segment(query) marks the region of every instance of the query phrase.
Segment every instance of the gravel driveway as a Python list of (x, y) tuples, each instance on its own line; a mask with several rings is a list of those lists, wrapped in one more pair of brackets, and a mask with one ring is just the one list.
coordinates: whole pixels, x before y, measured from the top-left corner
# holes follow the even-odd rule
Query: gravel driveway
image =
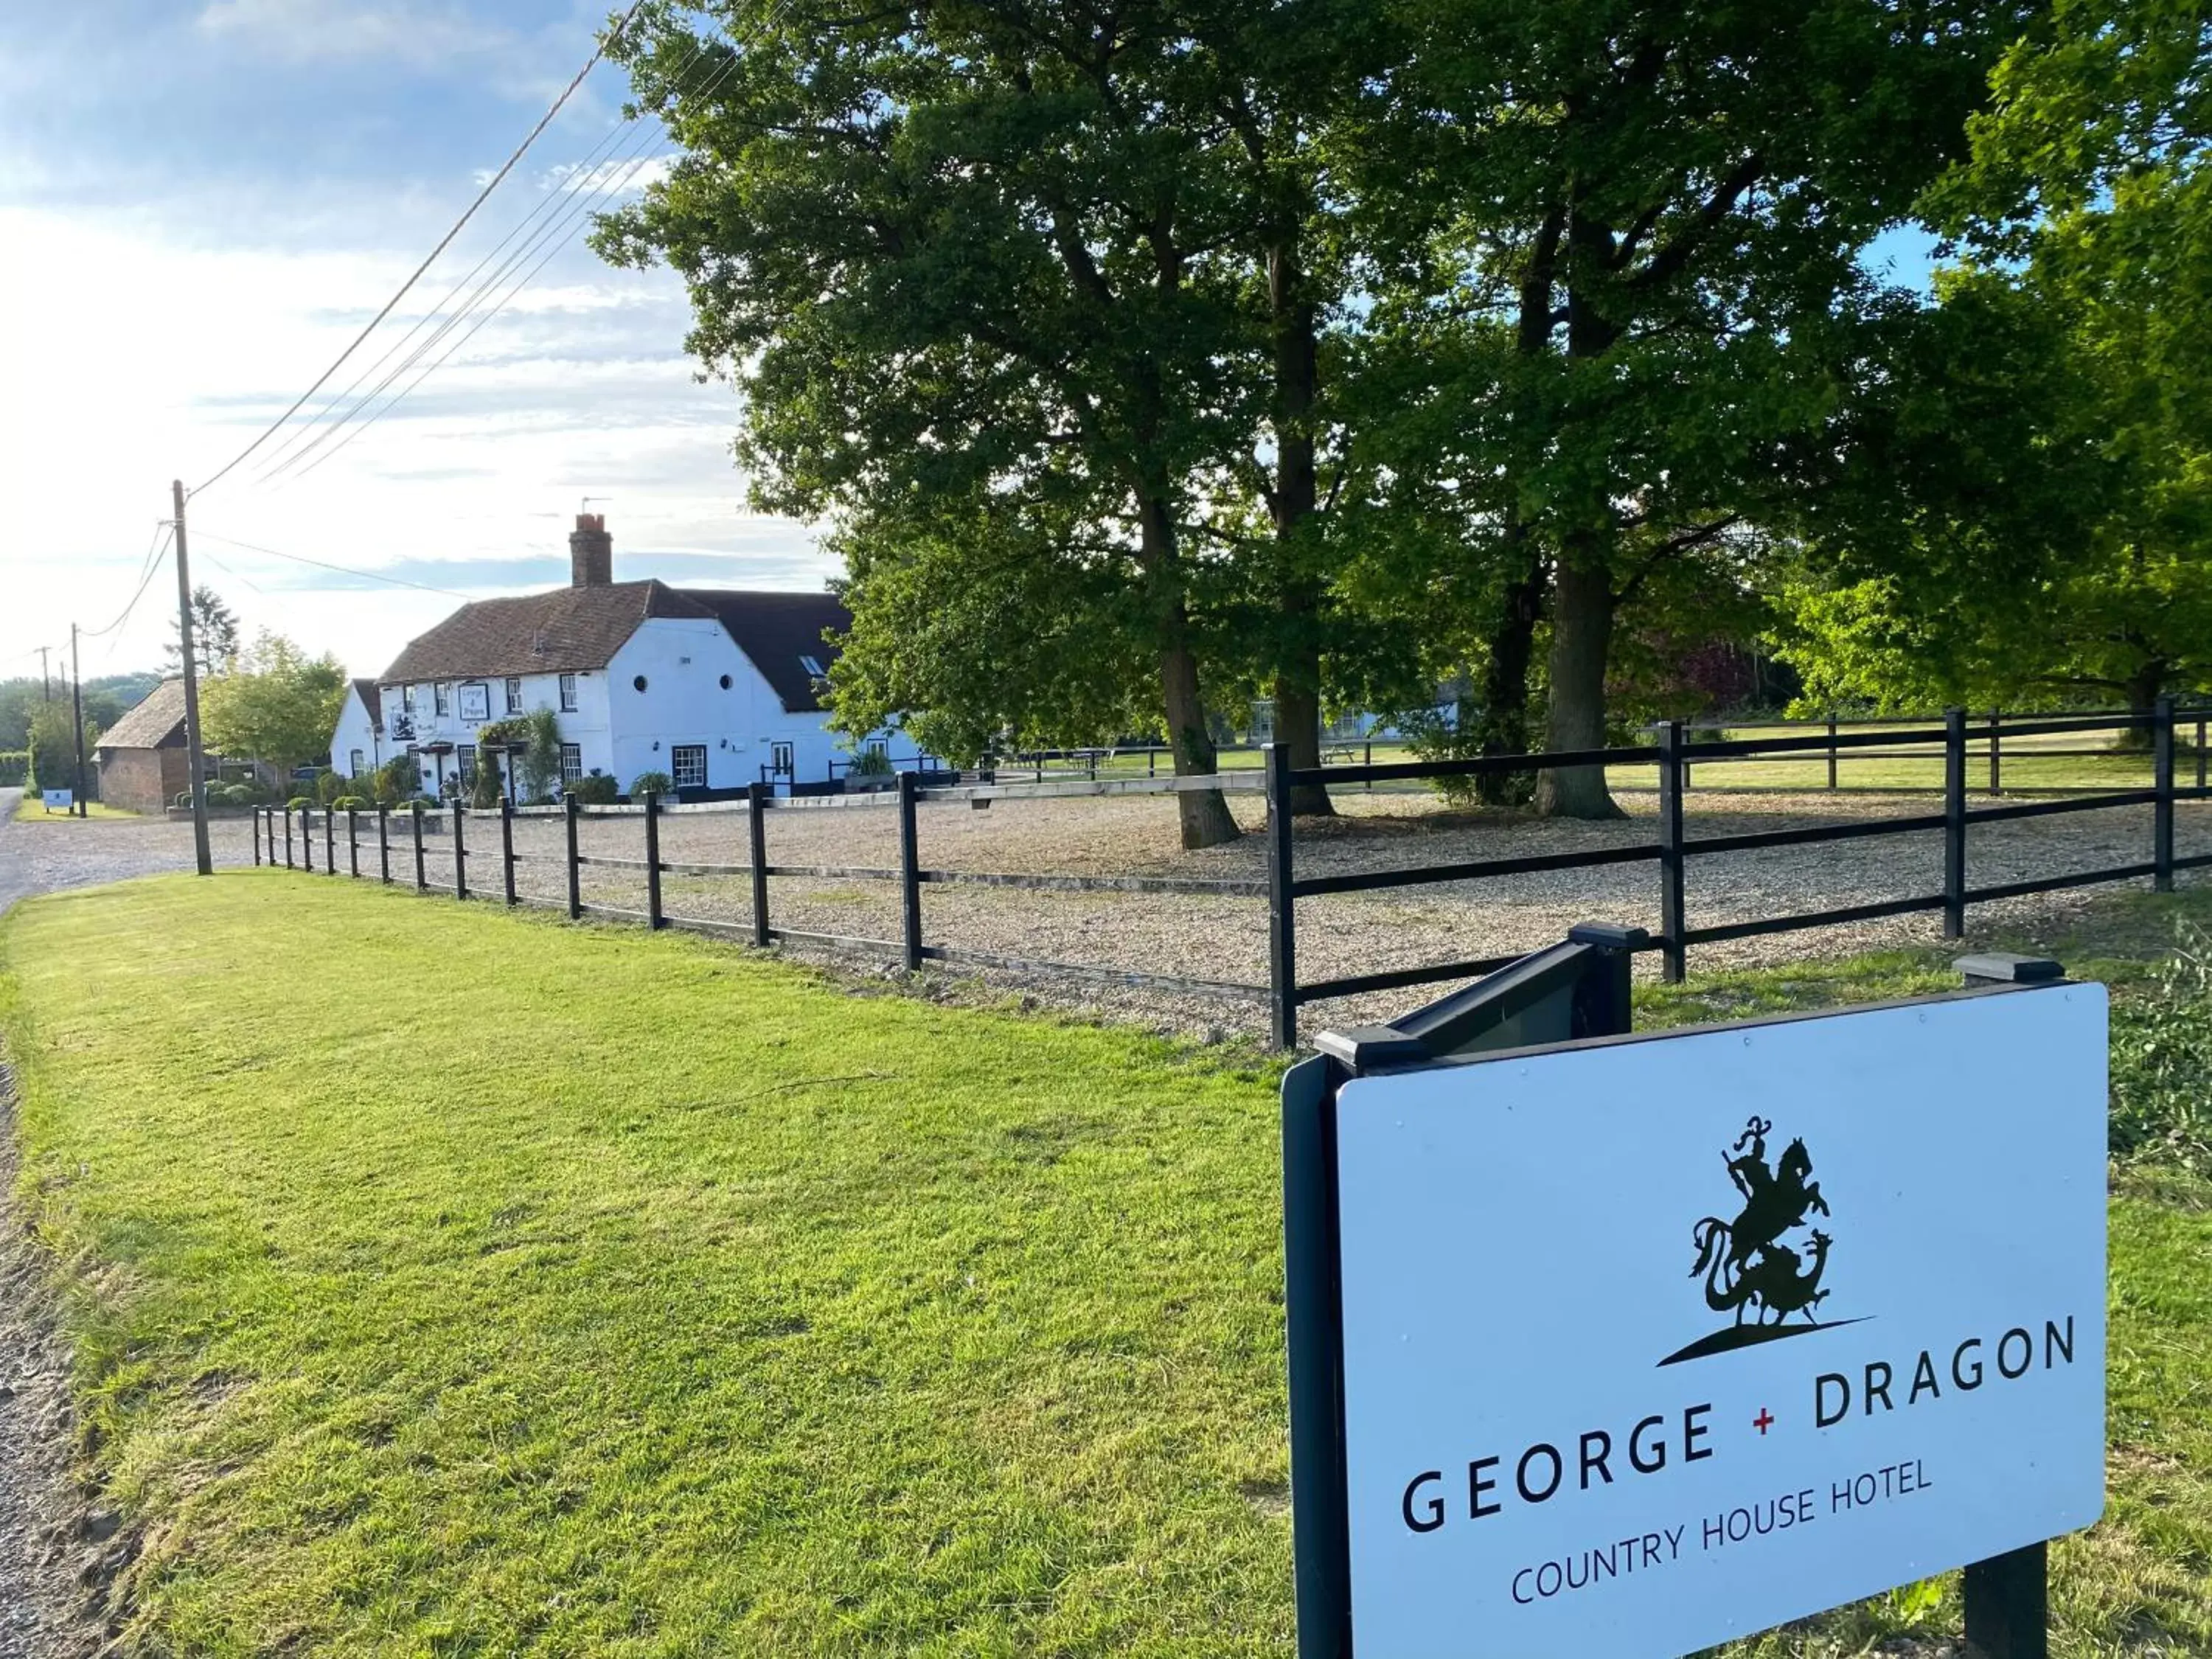
[[(38, 893), (193, 868), (193, 845), (191, 823), (150, 818), (45, 818), (38, 812), (20, 822), (14, 817), (21, 790), (0, 788), (0, 913), (15, 900)], [(216, 865), (251, 864), (250, 825), (245, 819), (216, 819), (210, 823), (210, 848)]]
[[(1311, 979), (1508, 953), (1553, 943), (1580, 920), (1657, 927), (1657, 868), (1646, 862), (1303, 900), (1297, 908), (1300, 977)], [(1259, 897), (1050, 891), (933, 884), (924, 888), (925, 937), (933, 944), (1133, 972), (1259, 986), (1267, 979), (1267, 907)], [(1173, 802), (1156, 796), (925, 804), (918, 822), (924, 867), (976, 872), (1161, 875), (1257, 883), (1266, 873), (1262, 837), (1193, 853), (1177, 847)], [(1379, 793), (1341, 799), (1340, 821), (1299, 824), (1296, 870), (1310, 875), (1650, 843), (1652, 799), (1626, 795), (1626, 819), (1591, 824), (1439, 811), (1432, 796)], [(1687, 867), (1688, 920), (1692, 928), (1930, 893), (1942, 886), (1940, 831), (1693, 858)], [(1972, 827), (1967, 878), (1978, 887), (2148, 859), (2151, 809), (2140, 805)], [(1255, 995), (1203, 997), (1064, 976), (942, 969), (932, 973), (988, 991), (1196, 1034), (1264, 1034), (1265, 1007)], [(885, 806), (778, 811), (769, 817), (769, 859), (779, 864), (889, 869), (896, 866), (896, 814)], [(1928, 796), (1715, 794), (1692, 798), (1686, 832), (1692, 838), (1937, 811)], [(784, 877), (771, 881), (771, 914), (777, 927), (883, 941), (899, 937), (897, 884), (864, 878)], [(1938, 940), (1938, 918), (1923, 915), (1693, 947), (1693, 973)], [(674, 811), (662, 820), (664, 860), (742, 866), (750, 857), (744, 812)], [(671, 915), (744, 925), (751, 915), (744, 877), (667, 875), (663, 902)], [(557, 820), (518, 820), (519, 890), (546, 902), (562, 899), (562, 827)], [(2054, 920), (2089, 900), (2091, 889), (1976, 905), (1977, 927)], [(1305, 1029), (1385, 1018), (1436, 993), (1420, 989), (1313, 1005)], [(587, 856), (641, 858), (642, 821), (629, 816), (586, 818), (580, 844)], [(643, 872), (602, 865), (583, 872), (586, 901), (641, 912)], [(2212, 850), (2212, 805), (2184, 802), (2177, 811), (2179, 851)], [(471, 822), (472, 883), (492, 885), (495, 824)], [(450, 837), (440, 831), (428, 842), (427, 880), (451, 888)], [(1233, 796), (1240, 823), (1256, 832), (1261, 803)], [(394, 848), (394, 874), (412, 880), (412, 848)], [(374, 867), (373, 832), (365, 828), (364, 867)]]

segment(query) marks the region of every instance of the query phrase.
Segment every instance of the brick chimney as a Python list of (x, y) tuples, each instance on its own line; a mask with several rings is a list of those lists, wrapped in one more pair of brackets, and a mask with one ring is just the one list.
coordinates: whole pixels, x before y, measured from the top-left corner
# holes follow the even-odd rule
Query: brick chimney
[(611, 585), (611, 537), (605, 529), (604, 514), (579, 513), (569, 540), (572, 559), (572, 585), (578, 588)]

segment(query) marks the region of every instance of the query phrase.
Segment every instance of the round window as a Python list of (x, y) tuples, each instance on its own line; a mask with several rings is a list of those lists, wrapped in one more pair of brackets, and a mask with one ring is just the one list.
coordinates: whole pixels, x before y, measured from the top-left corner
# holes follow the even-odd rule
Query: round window
[(640, 692), (645, 691), (647, 687), (647, 678), (641, 674), (634, 678), (633, 683), (635, 690)]
[(726, 690), (731, 689), (732, 683), (732, 677), (726, 673), (720, 677), (720, 687)]

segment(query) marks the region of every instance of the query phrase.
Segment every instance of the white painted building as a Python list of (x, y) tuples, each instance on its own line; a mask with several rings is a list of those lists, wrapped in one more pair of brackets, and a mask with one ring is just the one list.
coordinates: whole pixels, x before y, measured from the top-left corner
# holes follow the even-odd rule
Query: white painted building
[(380, 690), (374, 678), (356, 678), (349, 680), (333, 736), (331, 754), (332, 768), (351, 778), (375, 769), (392, 757), (385, 746)]
[[(827, 782), (852, 757), (829, 729), (818, 692), (835, 652), (823, 635), (850, 625), (845, 608), (830, 594), (672, 588), (658, 580), (612, 581), (611, 539), (599, 514), (581, 514), (571, 538), (573, 583), (549, 592), (471, 603), (412, 641), (376, 680), (381, 731), (358, 741), (368, 724), (351, 692), (333, 744), (333, 764), (350, 775), (402, 752), (416, 756), (426, 792), (441, 794), (449, 776), (474, 776), (477, 732), (487, 722), (550, 708), (560, 725), (563, 781), (606, 775), (623, 793), (641, 773), (666, 773), (683, 796), (738, 790), (760, 779), (782, 788)], [(891, 733), (875, 733), (867, 744), (890, 750)]]

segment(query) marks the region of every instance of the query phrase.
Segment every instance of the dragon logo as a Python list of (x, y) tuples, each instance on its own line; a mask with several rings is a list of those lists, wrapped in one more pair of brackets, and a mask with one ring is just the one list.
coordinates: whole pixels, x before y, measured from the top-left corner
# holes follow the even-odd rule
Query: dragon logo
[(1784, 1237), (1807, 1225), (1808, 1216), (1831, 1217), (1830, 1207), (1813, 1175), (1813, 1159), (1802, 1139), (1793, 1139), (1770, 1166), (1766, 1139), (1773, 1131), (1772, 1121), (1753, 1115), (1732, 1149), (1721, 1154), (1728, 1174), (1743, 1204), (1732, 1221), (1709, 1214), (1694, 1224), (1691, 1236), (1696, 1259), (1688, 1276), (1703, 1279), (1705, 1301), (1712, 1312), (1731, 1314), (1732, 1324), (1693, 1342), (1660, 1363), (1668, 1364), (1827, 1328), (1816, 1313), (1830, 1293), (1822, 1285), (1833, 1240), (1815, 1224), (1801, 1249), (1784, 1242)]

